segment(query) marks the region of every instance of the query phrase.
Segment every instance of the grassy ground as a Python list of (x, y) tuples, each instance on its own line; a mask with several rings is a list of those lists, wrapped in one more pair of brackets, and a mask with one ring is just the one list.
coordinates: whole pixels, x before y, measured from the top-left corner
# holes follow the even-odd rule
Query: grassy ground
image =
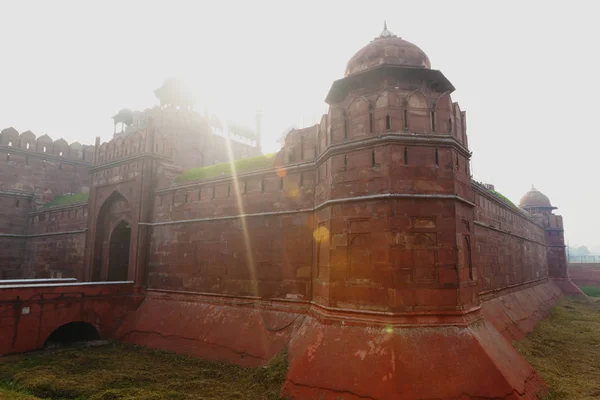
[(279, 399), (279, 393), (287, 371), (287, 355), (283, 352), (273, 359), (265, 368), (242, 368), (234, 365), (214, 362), (123, 344), (111, 344), (106, 346), (82, 349), (65, 349), (4, 357), (0, 358), (0, 399), (74, 399), (105, 400), (128, 399), (183, 399), (264, 400)]
[(594, 297), (600, 297), (600, 288), (596, 287), (590, 287), (584, 286), (580, 288), (580, 289), (589, 296)]
[[(186, 170), (176, 177), (176, 181), (180, 183), (185, 182), (192, 181), (219, 176), (228, 176), (232, 175), (232, 166), (230, 162), (227, 162), (218, 164)], [(272, 153), (249, 158), (240, 159), (233, 162), (237, 173), (247, 172), (254, 170), (269, 168), (273, 167), (274, 158), (276, 154)]]
[(570, 298), (565, 298), (558, 303), (548, 318), (538, 323), (534, 331), (524, 339), (514, 345), (549, 385), (552, 391), (547, 399), (589, 400), (594, 399), (600, 399), (600, 303), (588, 303)]

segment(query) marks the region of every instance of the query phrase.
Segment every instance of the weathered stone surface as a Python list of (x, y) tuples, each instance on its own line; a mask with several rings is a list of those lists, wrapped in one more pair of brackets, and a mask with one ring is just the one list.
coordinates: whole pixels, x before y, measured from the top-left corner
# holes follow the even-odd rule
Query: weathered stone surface
[[(367, 60), (356, 60), (359, 70), (334, 83), (328, 96), (329, 110), (315, 126), (289, 132), (272, 168), (179, 184), (174, 177), (185, 167), (207, 165), (228, 154), (225, 139), (208, 131), (215, 123), (170, 98), (145, 114), (149, 118), (118, 132), (110, 142), (93, 146), (93, 165), (83, 165), (81, 157), (60, 163), (67, 145), (44, 136), (37, 140), (32, 164), (51, 148), (54, 155), (41, 165), (23, 166), (19, 158), (32, 149), (12, 153), (0, 177), (11, 189), (0, 193), (0, 256), (2, 277), (74, 277), (85, 281), (132, 280), (136, 285), (115, 293), (115, 286), (84, 291), (92, 297), (68, 300), (54, 311), (43, 306), (20, 325), (15, 313), (0, 330), (0, 338), (17, 340), (3, 351), (20, 351), (38, 347), (57, 322), (83, 318), (108, 324), (103, 333), (129, 342), (248, 365), (260, 365), (288, 345), (291, 363), (284, 393), (292, 398), (355, 399), (439, 399), (534, 399), (546, 386), (509, 343), (527, 333), (563, 293), (579, 294), (567, 272), (562, 220), (550, 206), (523, 212), (471, 180), (465, 112), (451, 99), (452, 85), (439, 71), (402, 64), (406, 57), (371, 54), (387, 47), (375, 43)], [(84, 186), (90, 181), (89, 203), (37, 210), (36, 201)], [(42, 287), (36, 290), (0, 289), (16, 311), (22, 299), (59, 291)], [(138, 309), (115, 303), (139, 289), (145, 298)], [(11, 129), (0, 136), (0, 153), (9, 151), (16, 135)], [(239, 142), (232, 145), (233, 158), (257, 150)], [(393, 65), (373, 61), (395, 60)]]

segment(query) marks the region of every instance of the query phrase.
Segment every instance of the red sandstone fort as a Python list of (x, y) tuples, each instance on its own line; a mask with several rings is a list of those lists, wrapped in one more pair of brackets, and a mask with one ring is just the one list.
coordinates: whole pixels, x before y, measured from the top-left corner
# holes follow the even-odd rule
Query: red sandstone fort
[[(55, 329), (79, 321), (93, 326), (102, 337), (251, 366), (260, 365), (287, 347), (290, 367), (282, 395), (295, 399), (535, 399), (547, 386), (510, 343), (533, 329), (562, 295), (580, 293), (568, 275), (562, 220), (546, 196), (534, 189), (524, 195), (518, 208), (492, 189), (471, 179), (465, 112), (451, 98), (454, 87), (441, 71), (433, 69), (423, 50), (385, 30), (349, 60), (344, 77), (334, 82), (327, 96), (329, 110), (315, 126), (290, 132), (270, 167), (186, 181), (176, 178), (186, 169), (260, 155), (260, 121), (255, 130), (225, 124), (193, 111), (194, 98), (174, 80), (155, 91), (161, 105), (139, 113), (124, 109), (115, 116), (115, 136), (107, 144), (83, 145), (7, 128), (0, 133), (0, 278), (0, 355), (41, 348)], [(57, 195), (81, 201), (56, 202)]]

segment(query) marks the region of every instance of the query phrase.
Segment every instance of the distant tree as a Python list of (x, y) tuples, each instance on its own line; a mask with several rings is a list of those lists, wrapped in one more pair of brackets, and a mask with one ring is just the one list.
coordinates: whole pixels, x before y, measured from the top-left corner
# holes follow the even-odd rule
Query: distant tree
[(568, 248), (569, 256), (574, 257), (578, 257), (590, 255), (591, 253), (587, 246), (583, 245), (582, 246), (576, 247), (570, 247)]
[(577, 250), (578, 250), (578, 255), (583, 256), (589, 255), (591, 254), (587, 246), (583, 245), (581, 246), (579, 246)]

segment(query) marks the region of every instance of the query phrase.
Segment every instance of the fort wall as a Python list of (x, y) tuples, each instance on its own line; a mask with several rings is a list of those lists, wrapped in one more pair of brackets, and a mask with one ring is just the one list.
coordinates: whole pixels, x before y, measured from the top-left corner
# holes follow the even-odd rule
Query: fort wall
[[(34, 256), (39, 246), (35, 235), (55, 233), (55, 227), (50, 227), (49, 222), (39, 221), (36, 211), (56, 196), (71, 193), (86, 192), (89, 188), (89, 169), (93, 160), (94, 147), (75, 143), (69, 144), (64, 139), (53, 140), (47, 135), (38, 137), (30, 131), (20, 133), (13, 128), (8, 128), (0, 131), (0, 249), (1, 276), (5, 278), (28, 277), (36, 276), (38, 268), (45, 269), (59, 261), (65, 265), (71, 263), (71, 254), (81, 253), (84, 242), (77, 240), (58, 254), (53, 254), (54, 245)], [(81, 262), (75, 262), (68, 267), (67, 276), (80, 276)], [(39, 276), (56, 276), (43, 273)], [(81, 220), (78, 225), (85, 224), (85, 220)], [(52, 214), (52, 219), (56, 218), (56, 214)]]
[(488, 191), (475, 185), (475, 201), (477, 205), (475, 212), (475, 232), (476, 248), (474, 252), (474, 262), (480, 275), (480, 296), (494, 297), (506, 289), (544, 279), (548, 277), (547, 250), (545, 240), (545, 232), (543, 226), (525, 212), (515, 209)]
[(314, 171), (297, 168), (287, 170), (284, 176), (273, 169), (253, 174), (240, 174), (236, 181), (230, 177), (214, 179), (173, 188), (158, 190), (155, 197), (148, 275), (149, 288), (180, 290), (244, 296), (250, 295), (268, 298), (308, 298), (313, 254), (313, 201)]
[(572, 281), (579, 286), (587, 286), (596, 287), (600, 288), (600, 264), (593, 264), (569, 264), (568, 268), (569, 276)]
[(0, 134), (0, 162), (2, 166), (0, 170), (0, 189), (30, 192), (34, 194), (36, 207), (50, 200), (55, 196), (67, 193), (76, 193), (89, 190), (88, 170), (91, 165), (94, 150), (93, 146), (88, 146), (77, 143), (68, 144), (63, 138), (53, 141), (49, 136), (44, 135), (38, 138), (30, 131), (24, 132), (20, 134), (12, 128), (2, 130)]
[(83, 202), (62, 206), (42, 208), (29, 215), (29, 224), (28, 235), (24, 255), (24, 273), (26, 277), (47, 278), (75, 278), (81, 282), (84, 278), (84, 265), (85, 233), (87, 228), (88, 208), (87, 202)]

